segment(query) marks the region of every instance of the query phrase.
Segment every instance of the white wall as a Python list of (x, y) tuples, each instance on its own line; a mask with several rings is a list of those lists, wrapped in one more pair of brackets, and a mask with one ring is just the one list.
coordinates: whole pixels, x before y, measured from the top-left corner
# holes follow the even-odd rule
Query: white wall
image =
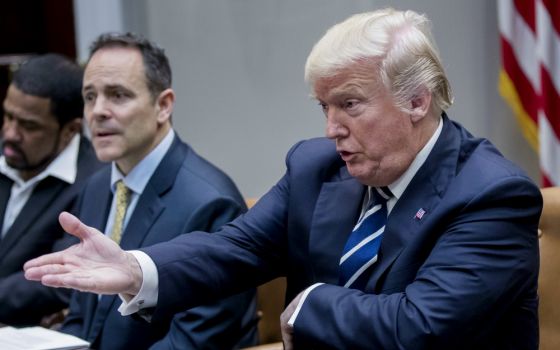
[(119, 32), (125, 30), (123, 20), (122, 4), (120, 0), (98, 0), (94, 1), (84, 0), (74, 0), (74, 9), (76, 36), (77, 57), (79, 62), (85, 62), (89, 54), (89, 46), (93, 40), (102, 33), (110, 31)]
[(537, 157), (522, 138), (510, 111), (497, 93), (497, 78), (500, 58), (495, 3), (487, 0), (455, 1), (429, 0), (419, 1), (400, 1), (250, 0), (123, 0), (124, 30), (134, 30), (159, 43), (166, 51), (171, 61), (174, 75), (174, 88), (178, 97), (173, 123), (179, 134), (199, 152), (231, 175), (245, 196), (260, 196), (284, 173), (284, 153), (299, 139), (324, 135), (324, 119), (315, 102), (308, 97), (309, 91), (303, 80), (303, 66), (311, 47), (329, 27), (352, 14), (386, 6), (425, 12), (432, 20), (436, 39), (456, 97), (455, 104), (449, 111), (450, 117), (462, 123), (476, 135), (490, 138), (502, 152), (519, 164), (538, 180)]

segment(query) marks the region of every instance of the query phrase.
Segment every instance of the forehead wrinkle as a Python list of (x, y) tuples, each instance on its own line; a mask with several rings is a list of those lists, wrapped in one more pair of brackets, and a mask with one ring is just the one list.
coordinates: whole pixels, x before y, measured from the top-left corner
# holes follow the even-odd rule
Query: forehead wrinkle
[[(98, 72), (93, 71), (94, 77), (90, 73), (86, 78), (87, 80), (84, 85), (84, 90), (95, 88), (96, 86), (106, 88), (127, 87), (135, 84), (139, 84), (146, 85), (145, 80), (138, 77), (137, 74), (127, 74), (121, 70), (115, 69), (106, 69), (108, 70), (99, 69)], [(143, 80), (140, 83), (139, 80)]]
[[(141, 86), (148, 89), (143, 60), (139, 52), (131, 51), (127, 50), (123, 51), (119, 49), (107, 49), (107, 51), (98, 51), (92, 58), (86, 67), (86, 71), (84, 77), (84, 90), (94, 86), (97, 82), (104, 88), (108, 88), (123, 87), (129, 89), (133, 86)], [(124, 54), (118, 55), (119, 51)], [(101, 56), (95, 57), (98, 53)], [(122, 61), (126, 59), (126, 63)]]
[(365, 97), (365, 92), (363, 86), (358, 83), (354, 81), (351, 81), (337, 86), (329, 90), (327, 97), (330, 98), (344, 97), (349, 95), (351, 96), (355, 96), (357, 95), (361, 97)]
[[(355, 97), (363, 99), (371, 99), (378, 93), (379, 85), (372, 79), (367, 77), (355, 75), (353, 78), (351, 74), (349, 78), (341, 78), (342, 82), (337, 84), (334, 78), (330, 81), (326, 81), (320, 84), (323, 86), (319, 89), (324, 91), (316, 91), (317, 99), (321, 97), (328, 99), (338, 99), (346, 97)], [(318, 92), (322, 92), (323, 96)]]

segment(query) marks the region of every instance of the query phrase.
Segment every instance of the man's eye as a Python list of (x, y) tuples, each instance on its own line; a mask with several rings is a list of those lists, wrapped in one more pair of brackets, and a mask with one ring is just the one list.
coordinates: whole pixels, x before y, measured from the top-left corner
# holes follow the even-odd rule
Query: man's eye
[(324, 103), (320, 102), (318, 104), (321, 108), (324, 114), (325, 112), (325, 115), (328, 111), (328, 105)]
[(111, 96), (114, 100), (120, 102), (128, 98), (129, 96), (130, 95), (126, 93), (121, 91), (114, 91)]
[(359, 102), (355, 100), (347, 100), (349, 101), (345, 101), (343, 107), (346, 109), (350, 109), (355, 108), (358, 104)]
[(38, 124), (25, 122), (21, 122), (20, 125), (23, 129), (30, 131), (32, 131), (40, 129), (40, 127)]
[(90, 102), (94, 101), (95, 97), (96, 96), (92, 93), (88, 93), (83, 96), (85, 102)]

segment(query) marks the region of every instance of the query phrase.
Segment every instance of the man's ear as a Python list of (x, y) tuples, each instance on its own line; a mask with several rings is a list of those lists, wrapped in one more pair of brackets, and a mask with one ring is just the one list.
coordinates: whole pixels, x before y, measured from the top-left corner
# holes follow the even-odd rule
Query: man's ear
[(432, 97), (430, 91), (425, 87), (421, 87), (418, 92), (412, 98), (410, 102), (410, 115), (413, 123), (420, 121), (422, 118), (428, 114), (431, 104)]
[(74, 118), (63, 126), (60, 133), (60, 139), (61, 149), (65, 148), (68, 143), (70, 142), (74, 135), (81, 132), (82, 128), (82, 118)]
[(170, 120), (173, 110), (174, 103), (175, 99), (175, 95), (173, 89), (166, 89), (160, 93), (158, 97), (156, 102), (157, 120), (160, 125)]

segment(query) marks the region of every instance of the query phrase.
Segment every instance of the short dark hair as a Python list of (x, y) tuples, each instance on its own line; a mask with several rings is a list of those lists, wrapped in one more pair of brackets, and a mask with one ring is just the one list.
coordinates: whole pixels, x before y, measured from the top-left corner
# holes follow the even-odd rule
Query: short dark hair
[(27, 94), (50, 99), (51, 112), (57, 119), (61, 127), (75, 118), (81, 118), (83, 114), (82, 84), (83, 78), (83, 70), (79, 65), (68, 58), (59, 54), (51, 53), (32, 57), (22, 64), (15, 72), (11, 83), (18, 89)]
[(163, 91), (171, 87), (172, 79), (172, 75), (169, 61), (163, 49), (156, 44), (151, 42), (145, 38), (133, 33), (106, 33), (101, 35), (94, 41), (90, 47), (90, 59), (99, 49), (110, 47), (128, 47), (138, 49), (142, 55), (147, 86), (154, 100)]

